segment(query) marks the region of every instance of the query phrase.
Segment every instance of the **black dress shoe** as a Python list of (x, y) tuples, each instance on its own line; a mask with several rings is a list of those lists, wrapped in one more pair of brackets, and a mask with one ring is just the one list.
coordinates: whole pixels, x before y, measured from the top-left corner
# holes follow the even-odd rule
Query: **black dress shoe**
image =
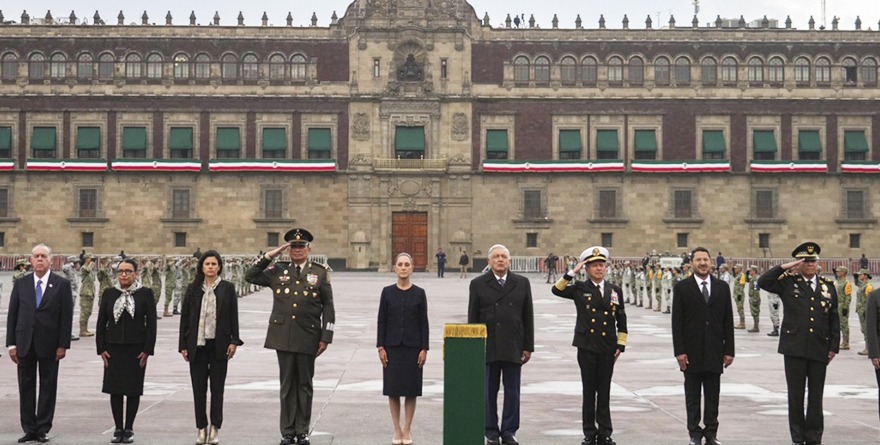
[(308, 435), (304, 433), (301, 433), (296, 435), (296, 444), (301, 445), (310, 445), (310, 441)]
[(25, 443), (32, 442), (36, 440), (36, 433), (26, 433), (16, 441), (19, 443)]
[(282, 436), (280, 443), (280, 445), (295, 445), (296, 443), (296, 439), (294, 435), (288, 434)]
[(122, 443), (133, 443), (134, 439), (133, 438), (134, 434), (133, 430), (129, 429), (125, 429), (123, 432), (122, 437)]
[(720, 441), (719, 441), (713, 436), (711, 437), (706, 437), (705, 441), (705, 445), (722, 445)]
[(700, 435), (691, 435), (690, 438), (689, 445), (702, 445), (702, 436)]
[(487, 436), (486, 441), (486, 445), (501, 445), (501, 442), (499, 438), (488, 438)]
[(35, 433), (34, 438), (38, 443), (46, 443), (50, 441), (48, 437), (47, 433)]
[(585, 437), (582, 442), (581, 445), (595, 445), (596, 443), (595, 438), (596, 440), (595, 436), (591, 437)]
[(123, 430), (117, 428), (114, 432), (113, 437), (110, 441), (110, 443), (122, 443), (123, 437)]
[(605, 436), (600, 434), (596, 436), (595, 444), (598, 445), (616, 445), (616, 442), (613, 441), (610, 436)]
[(501, 444), (504, 445), (519, 445), (519, 443), (516, 438), (516, 437), (512, 435), (501, 439)]

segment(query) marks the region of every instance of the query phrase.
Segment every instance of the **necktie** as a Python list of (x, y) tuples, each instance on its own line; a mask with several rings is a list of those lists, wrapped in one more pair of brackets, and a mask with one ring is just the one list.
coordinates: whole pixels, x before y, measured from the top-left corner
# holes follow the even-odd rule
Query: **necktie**
[(505, 282), (506, 281), (502, 278), (500, 278), (497, 280), (499, 285), (502, 287), (504, 286)]
[(708, 290), (706, 281), (703, 281), (702, 284), (702, 291), (701, 291), (705, 301), (707, 304), (709, 301), (710, 295)]
[(810, 287), (812, 291), (815, 291), (816, 287), (815, 288), (815, 283), (814, 279), (811, 279), (810, 282)]
[(301, 268), (298, 264), (297, 266), (295, 266), (296, 275), (299, 276), (301, 272)]
[(41, 304), (42, 298), (43, 297), (42, 280), (38, 280), (37, 283), (35, 290), (36, 298), (36, 305), (38, 308)]

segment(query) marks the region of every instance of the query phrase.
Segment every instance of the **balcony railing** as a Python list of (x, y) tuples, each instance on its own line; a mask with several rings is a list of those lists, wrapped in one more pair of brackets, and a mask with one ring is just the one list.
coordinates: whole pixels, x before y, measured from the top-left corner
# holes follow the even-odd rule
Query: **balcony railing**
[(405, 159), (383, 158), (374, 158), (373, 165), (374, 170), (397, 171), (446, 171), (448, 163), (447, 158), (433, 159)]

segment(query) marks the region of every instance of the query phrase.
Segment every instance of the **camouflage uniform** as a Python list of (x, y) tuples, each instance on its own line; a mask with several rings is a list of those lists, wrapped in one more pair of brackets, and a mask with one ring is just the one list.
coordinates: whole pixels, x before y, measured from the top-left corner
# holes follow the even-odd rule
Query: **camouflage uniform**
[(760, 293), (760, 289), (758, 286), (758, 278), (759, 278), (757, 266), (751, 266), (749, 275), (747, 278), (749, 290), (749, 298), (750, 312), (753, 318), (753, 328), (749, 329), (748, 332), (756, 333), (759, 332), (759, 322), (761, 298)]
[(770, 336), (778, 336), (780, 323), (779, 310), (782, 304), (780, 296), (778, 294), (767, 292), (767, 298), (769, 310), (770, 319), (773, 326), (773, 330), (766, 335)]
[(87, 263), (83, 265), (80, 270), (82, 285), (80, 293), (80, 337), (87, 337), (95, 335), (88, 331), (88, 327), (89, 319), (93, 311), (95, 294), (95, 274), (93, 273), (95, 268), (95, 263), (91, 254), (85, 256)]
[(97, 277), (99, 285), (99, 292), (98, 296), (99, 300), (99, 304), (106, 290), (112, 287), (112, 272), (106, 262), (102, 261), (102, 264), (97, 265)]
[(638, 307), (643, 307), (645, 304), (645, 296), (644, 296), (646, 276), (644, 271), (640, 268), (636, 274), (636, 298)]
[(836, 277), (834, 281), (839, 300), (838, 307), (840, 318), (841, 342), (840, 349), (846, 350), (850, 349), (849, 342), (850, 333), (849, 324), (850, 308), (852, 296), (853, 284), (847, 277), (848, 269), (841, 266), (835, 270), (843, 272), (843, 278)]
[(737, 312), (739, 316), (739, 324), (734, 327), (737, 329), (745, 329), (744, 304), (744, 290), (747, 279), (746, 275), (742, 271), (742, 264), (738, 264), (734, 266), (735, 277), (734, 275), (734, 289), (733, 294), (737, 309)]
[(655, 303), (653, 310), (656, 311), (662, 311), (661, 306), (663, 297), (662, 292), (662, 282), (663, 274), (662, 269), (658, 266), (656, 266), (654, 271), (653, 280), (653, 289), (654, 293)]
[(164, 307), (164, 311), (163, 316), (168, 317), (172, 316), (172, 312), (170, 310), (176, 284), (174, 264), (171, 258), (166, 257), (165, 260), (164, 292), (165, 290)]
[[(150, 288), (153, 292), (157, 306), (162, 302), (162, 283), (161, 272), (160, 274), (158, 259), (154, 261), (148, 261), (148, 269), (145, 273), (150, 275)], [(161, 319), (163, 317), (163, 313), (161, 310), (157, 312), (157, 319)]]
[[(79, 260), (78, 256), (68, 256), (65, 263), (61, 269), (62, 274), (70, 283), (72, 299), (73, 299), (73, 307), (75, 307), (79, 295), (80, 281), (79, 273), (76, 266)], [(71, 338), (73, 340), (78, 340), (80, 336), (78, 331), (73, 331)]]
[[(860, 283), (858, 284), (856, 308), (856, 312), (859, 318), (861, 331), (867, 345), (866, 328), (866, 319), (867, 297), (874, 289), (869, 281), (871, 277), (870, 272), (865, 269), (861, 269), (859, 272)], [(858, 353), (860, 355), (868, 355), (867, 347)], [(863, 274), (865, 277), (864, 281), (862, 278)]]

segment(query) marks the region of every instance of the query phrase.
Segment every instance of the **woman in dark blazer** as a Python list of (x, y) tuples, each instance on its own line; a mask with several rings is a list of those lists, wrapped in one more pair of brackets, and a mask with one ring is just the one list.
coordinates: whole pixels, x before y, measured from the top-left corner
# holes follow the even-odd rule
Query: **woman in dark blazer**
[[(143, 393), (145, 372), (148, 356), (153, 355), (157, 331), (154, 295), (150, 289), (141, 285), (137, 278), (137, 262), (130, 258), (120, 261), (117, 271), (118, 284), (104, 292), (100, 303), (96, 331), (97, 353), (102, 357), (104, 364), (103, 386), (102, 391), (111, 395), (111, 409), (115, 423), (114, 436), (110, 443), (133, 443), (133, 425), (138, 409), (140, 397)], [(127, 400), (123, 424), (123, 403), (126, 396)]]
[(875, 372), (879, 388), (880, 386), (880, 290), (875, 290), (868, 295), (866, 314), (866, 337), (868, 354)]
[[(228, 361), (234, 357), (238, 345), (244, 344), (239, 337), (239, 325), (236, 293), (234, 284), (221, 279), (223, 264), (220, 254), (213, 250), (208, 250), (200, 257), (194, 281), (187, 288), (180, 315), (179, 351), (189, 364), (194, 399), (198, 444), (219, 444), (219, 432), (223, 419), (223, 400)], [(210, 410), (211, 427), (209, 432), (206, 410), (209, 379), (212, 398)]]
[[(397, 275), (397, 283), (384, 288), (381, 295), (378, 317), (378, 327), (377, 344), (380, 362), (383, 366), (383, 394), (388, 396), (394, 429), (393, 444), (412, 444), (411, 427), (416, 405), (416, 397), (422, 395), (423, 368), (429, 346), (429, 333), (426, 296), (423, 289), (410, 283), (413, 270), (413, 259), (408, 253), (402, 253), (397, 256), (395, 263), (395, 271)], [(405, 397), (405, 423), (402, 429), (400, 423), (400, 397)]]

